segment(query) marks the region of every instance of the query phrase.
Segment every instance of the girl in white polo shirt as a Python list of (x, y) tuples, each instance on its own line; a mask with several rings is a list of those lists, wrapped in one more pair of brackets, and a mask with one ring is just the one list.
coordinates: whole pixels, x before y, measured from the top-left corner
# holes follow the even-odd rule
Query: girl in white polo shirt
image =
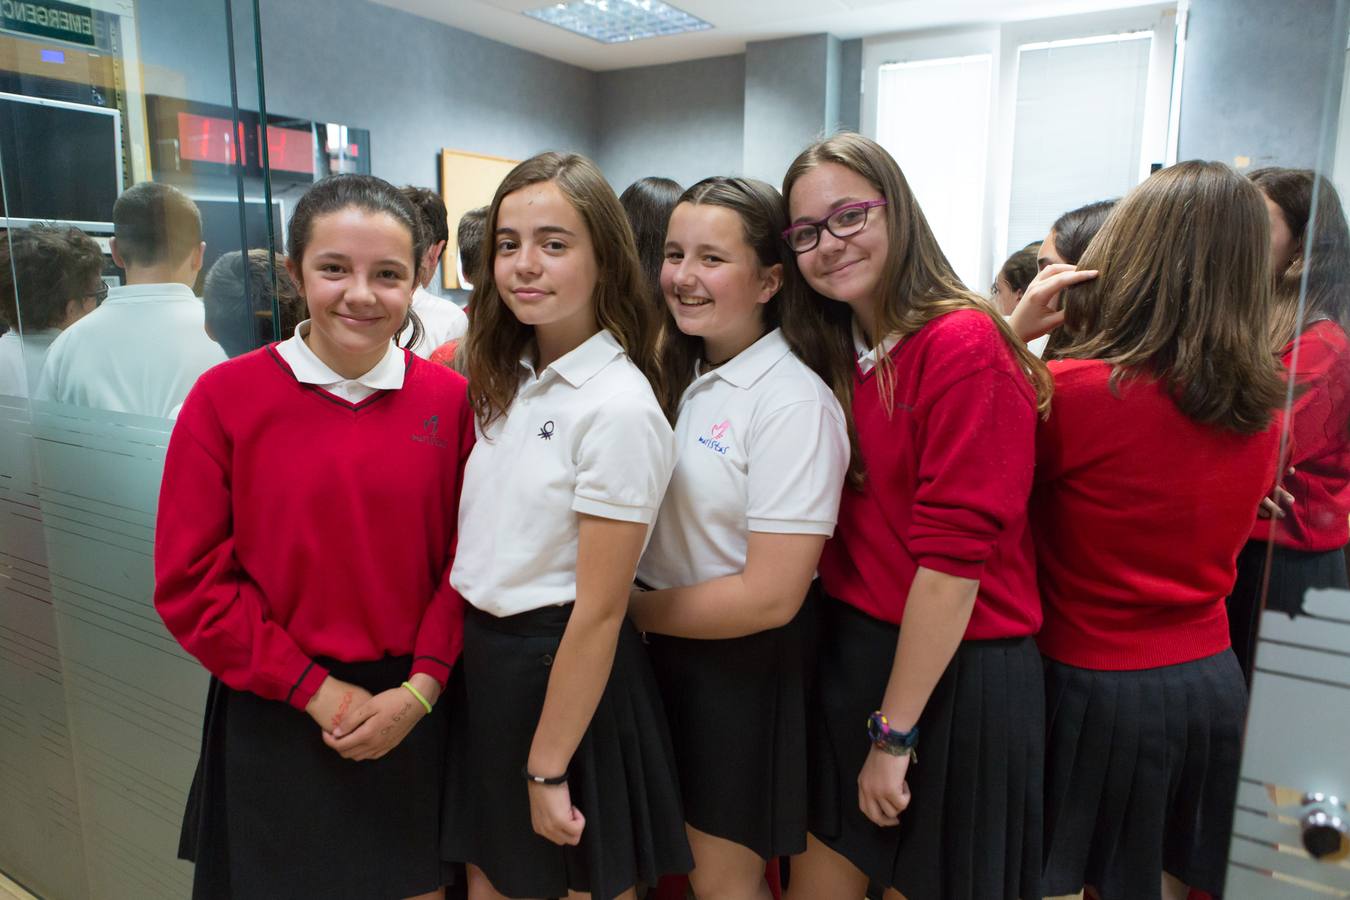
[(843, 387), (852, 375), (848, 348), (826, 344), (825, 305), (810, 301), (780, 235), (788, 224), (780, 194), (760, 181), (709, 177), (683, 193), (669, 221), (660, 283), (670, 317), (662, 355), (667, 409), (677, 409), (675, 471), (638, 576), (649, 592), (634, 594), (629, 613), (648, 635), (674, 738), (689, 837), (696, 864), (690, 880), (698, 897), (768, 898), (764, 860), (805, 850), (807, 784), (805, 688), (809, 607), (804, 605), (824, 543), (833, 531), (851, 453), (844, 408), (821, 376)]
[(470, 304), (474, 312), (463, 350), (480, 439), (467, 464), (460, 516), (461, 537), (450, 584), (468, 601), (463, 662), (464, 713), (452, 742), (443, 857), (469, 865), (471, 897), (634, 896), (634, 884), (691, 867), (668, 731), (655, 682), (637, 633), (625, 617), (633, 575), (673, 466), (672, 433), (648, 380), (655, 375), (655, 311), (642, 302), (644, 283), (630, 227), (617, 198), (592, 162), (578, 155), (546, 153), (518, 165), (503, 181), (489, 210), (485, 265)]

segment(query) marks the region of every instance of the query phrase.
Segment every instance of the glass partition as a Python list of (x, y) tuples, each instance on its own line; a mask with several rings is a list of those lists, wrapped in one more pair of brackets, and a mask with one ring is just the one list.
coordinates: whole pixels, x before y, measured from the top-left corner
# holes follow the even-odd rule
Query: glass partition
[[(40, 896), (55, 898), (181, 898), (191, 893), (191, 868), (176, 858), (179, 826), (198, 751), (206, 673), (170, 638), (152, 606), (154, 522), (163, 458), (175, 413), (196, 377), (209, 366), (275, 337), (273, 245), (281, 239), (281, 209), (271, 201), (256, 6), (246, 0), (92, 0), (86, 3), (4, 4), (0, 29), (0, 166), (6, 222), (0, 250), (0, 304), (6, 330), (0, 338), (0, 872)], [(288, 166), (313, 172), (315, 152), (307, 130), (308, 158), (298, 143), (283, 152)]]

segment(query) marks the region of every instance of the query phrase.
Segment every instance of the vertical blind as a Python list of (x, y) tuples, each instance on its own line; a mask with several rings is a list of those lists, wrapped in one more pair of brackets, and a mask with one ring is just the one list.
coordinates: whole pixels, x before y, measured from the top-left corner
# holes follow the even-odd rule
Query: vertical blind
[(877, 140), (896, 158), (945, 254), (963, 280), (974, 288), (979, 269), (983, 215), (991, 77), (991, 56), (981, 55), (884, 64), (879, 68), (878, 91)]
[(1056, 218), (1066, 211), (1094, 201), (1122, 196), (1139, 182), (1151, 43), (1151, 33), (1140, 32), (1084, 40), (1025, 45), (1019, 48), (1017, 89), (1007, 255), (1032, 241), (1042, 241)]

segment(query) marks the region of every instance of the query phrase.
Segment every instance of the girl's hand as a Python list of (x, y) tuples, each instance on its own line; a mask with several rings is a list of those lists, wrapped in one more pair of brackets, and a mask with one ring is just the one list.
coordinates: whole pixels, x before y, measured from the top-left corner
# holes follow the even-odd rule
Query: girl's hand
[[(1262, 500), (1258, 512), (1258, 518), (1273, 518), (1277, 520), (1285, 518), (1285, 508), (1292, 507), (1295, 502), (1294, 496), (1278, 484), (1272, 491), (1270, 495)], [(1290, 467), (1286, 473), (1289, 477), (1295, 474), (1295, 467)]]
[(410, 691), (400, 686), (382, 692), (369, 699), (350, 713), (333, 733), (323, 735), (324, 742), (346, 759), (358, 761), (379, 759), (395, 748), (427, 713)]
[(858, 797), (860, 809), (869, 820), (881, 827), (895, 826), (899, 824), (899, 816), (909, 805), (911, 794), (905, 779), (910, 759), (909, 755), (895, 756), (873, 747), (870, 751), (858, 778)]
[(369, 692), (355, 685), (327, 676), (304, 709), (327, 735), (343, 725), (354, 709), (360, 707), (371, 699)]
[(558, 785), (543, 785), (530, 782), (528, 788), (533, 830), (539, 835), (556, 844), (578, 846), (585, 824), (584, 815), (570, 802), (570, 790), (566, 783)]
[(1066, 288), (1096, 278), (1098, 270), (1079, 270), (1069, 264), (1053, 264), (1040, 271), (1024, 292), (1010, 316), (1012, 330), (1026, 343), (1047, 334), (1064, 322), (1064, 312), (1059, 302), (1059, 295)]

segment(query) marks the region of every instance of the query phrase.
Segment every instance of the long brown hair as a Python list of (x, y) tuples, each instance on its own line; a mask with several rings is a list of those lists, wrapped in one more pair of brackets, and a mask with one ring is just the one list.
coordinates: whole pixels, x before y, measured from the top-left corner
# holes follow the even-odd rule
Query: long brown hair
[(472, 314), (463, 347), (464, 366), (469, 382), (470, 399), (481, 428), (504, 414), (514, 399), (520, 380), (519, 361), (534, 340), (534, 327), (519, 322), (501, 297), (495, 281), (496, 233), (501, 203), (506, 196), (530, 185), (552, 181), (577, 212), (589, 232), (598, 270), (593, 296), (596, 319), (601, 329), (609, 330), (631, 360), (645, 374), (659, 397), (663, 392), (655, 345), (656, 314), (646, 299), (645, 281), (637, 255), (633, 233), (619, 200), (594, 163), (582, 155), (545, 152), (518, 164), (501, 182), (489, 208), (482, 259), (469, 304)]
[[(779, 291), (762, 307), (765, 332), (779, 327), (791, 350), (827, 384), (844, 410), (852, 449), (849, 473), (850, 483), (861, 484), (862, 471), (850, 407), (853, 378), (853, 352), (846, 325), (847, 309), (838, 304), (826, 304), (811, 295), (781, 234), (788, 225), (787, 210), (777, 190), (760, 180), (732, 177), (710, 177), (685, 190), (676, 204), (709, 205), (725, 208), (736, 214), (742, 225), (742, 236), (764, 270), (780, 264), (784, 273)], [(703, 352), (703, 339), (681, 333), (667, 305), (663, 302), (665, 325), (660, 359), (665, 380), (662, 404), (673, 423), (680, 398), (693, 379), (695, 364)], [(842, 315), (845, 327), (829, 328), (828, 318)]]
[(1189, 161), (1158, 171), (1121, 200), (1080, 261), (1081, 268), (1098, 270), (1098, 277), (1063, 293), (1066, 343), (1058, 357), (1101, 360), (1113, 366), (1112, 386), (1127, 377), (1142, 373), (1162, 382), (1182, 412), (1195, 421), (1250, 435), (1264, 430), (1286, 397), (1281, 368), (1265, 341), (1255, 337), (1266, 333), (1270, 314), (1269, 225), (1264, 202), (1252, 183), (1221, 163)]
[(1309, 170), (1268, 167), (1249, 172), (1248, 177), (1280, 210), (1297, 245), (1297, 252), (1285, 270), (1273, 273), (1274, 283), (1271, 335), (1275, 351), (1279, 352), (1314, 321), (1329, 318), (1350, 334), (1350, 234), (1338, 194), (1329, 180)]
[[(842, 132), (817, 142), (804, 149), (788, 168), (783, 185), (783, 196), (789, 200), (794, 183), (816, 166), (830, 162), (847, 167), (869, 181), (888, 203), (883, 208), (888, 231), (889, 245), (881, 276), (881, 299), (875, 312), (877, 334), (870, 337), (879, 344), (886, 336), (897, 335), (901, 340), (918, 332), (927, 323), (950, 312), (972, 309), (989, 316), (1032, 384), (1040, 413), (1048, 413), (1053, 384), (1047, 368), (1025, 345), (985, 299), (965, 287), (943, 253), (899, 167), (891, 155), (876, 142), (853, 132)], [(894, 375), (890, 356), (881, 353), (876, 376), (887, 408), (893, 396)], [(848, 316), (842, 318), (845, 335), (849, 334)]]

